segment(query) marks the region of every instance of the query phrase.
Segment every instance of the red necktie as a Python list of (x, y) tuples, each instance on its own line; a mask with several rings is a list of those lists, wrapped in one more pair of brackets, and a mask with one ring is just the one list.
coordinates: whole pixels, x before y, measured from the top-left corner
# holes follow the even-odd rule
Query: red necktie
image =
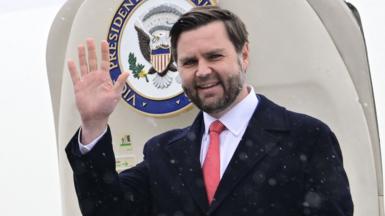
[(206, 157), (203, 166), (203, 173), (205, 185), (208, 197), (210, 205), (212, 201), (220, 180), (220, 150), (219, 146), (220, 142), (219, 135), (224, 129), (225, 127), (219, 120), (215, 120), (210, 126), (209, 133), (210, 137), (210, 141)]

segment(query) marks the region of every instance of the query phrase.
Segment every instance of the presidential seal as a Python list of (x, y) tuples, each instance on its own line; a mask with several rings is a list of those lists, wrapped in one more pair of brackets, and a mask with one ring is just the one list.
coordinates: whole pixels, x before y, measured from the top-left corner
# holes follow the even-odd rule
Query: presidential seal
[(120, 6), (115, 14), (110, 26), (107, 38), (110, 50), (110, 72), (112, 80), (116, 81), (117, 77), (124, 71), (129, 71), (132, 75), (127, 79), (122, 96), (127, 103), (136, 110), (146, 115), (161, 117), (176, 113), (187, 109), (192, 104), (184, 93), (181, 85), (181, 81), (175, 64), (171, 54), (169, 32), (172, 26), (182, 14), (194, 7), (215, 4), (215, 1), (205, 0), (125, 0)]

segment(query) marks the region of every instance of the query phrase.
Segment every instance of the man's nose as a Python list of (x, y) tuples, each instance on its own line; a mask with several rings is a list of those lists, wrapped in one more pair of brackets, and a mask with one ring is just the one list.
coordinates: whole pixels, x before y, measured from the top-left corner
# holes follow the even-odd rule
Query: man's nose
[(211, 75), (212, 70), (210, 66), (207, 61), (202, 60), (204, 61), (199, 61), (196, 73), (197, 78), (198, 77), (205, 77), (209, 75), (210, 73)]

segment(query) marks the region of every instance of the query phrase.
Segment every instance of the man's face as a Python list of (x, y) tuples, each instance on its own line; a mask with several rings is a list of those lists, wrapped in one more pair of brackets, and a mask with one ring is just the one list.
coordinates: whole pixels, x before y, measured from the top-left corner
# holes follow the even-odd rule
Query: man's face
[(192, 102), (202, 110), (215, 116), (218, 117), (247, 96), (247, 89), (244, 81), (245, 71), (248, 65), (248, 45), (246, 44), (240, 54), (236, 52), (235, 48), (228, 37), (224, 24), (222, 22), (216, 21), (193, 30), (187, 31), (181, 34), (177, 46), (178, 58), (177, 60), (178, 68), (182, 81), (182, 86), (185, 92)]

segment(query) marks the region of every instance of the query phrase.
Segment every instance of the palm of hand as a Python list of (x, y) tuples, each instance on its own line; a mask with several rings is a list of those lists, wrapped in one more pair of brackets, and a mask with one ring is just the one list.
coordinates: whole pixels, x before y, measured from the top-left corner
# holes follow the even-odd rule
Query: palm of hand
[(74, 87), (75, 93), (76, 103), (83, 120), (84, 121), (90, 120), (94, 118), (98, 119), (107, 118), (113, 111), (119, 101), (120, 97), (120, 92), (115, 90), (112, 82), (109, 76), (108, 72), (102, 71), (94, 71), (94, 72), (86, 74), (83, 79), (76, 83)]

